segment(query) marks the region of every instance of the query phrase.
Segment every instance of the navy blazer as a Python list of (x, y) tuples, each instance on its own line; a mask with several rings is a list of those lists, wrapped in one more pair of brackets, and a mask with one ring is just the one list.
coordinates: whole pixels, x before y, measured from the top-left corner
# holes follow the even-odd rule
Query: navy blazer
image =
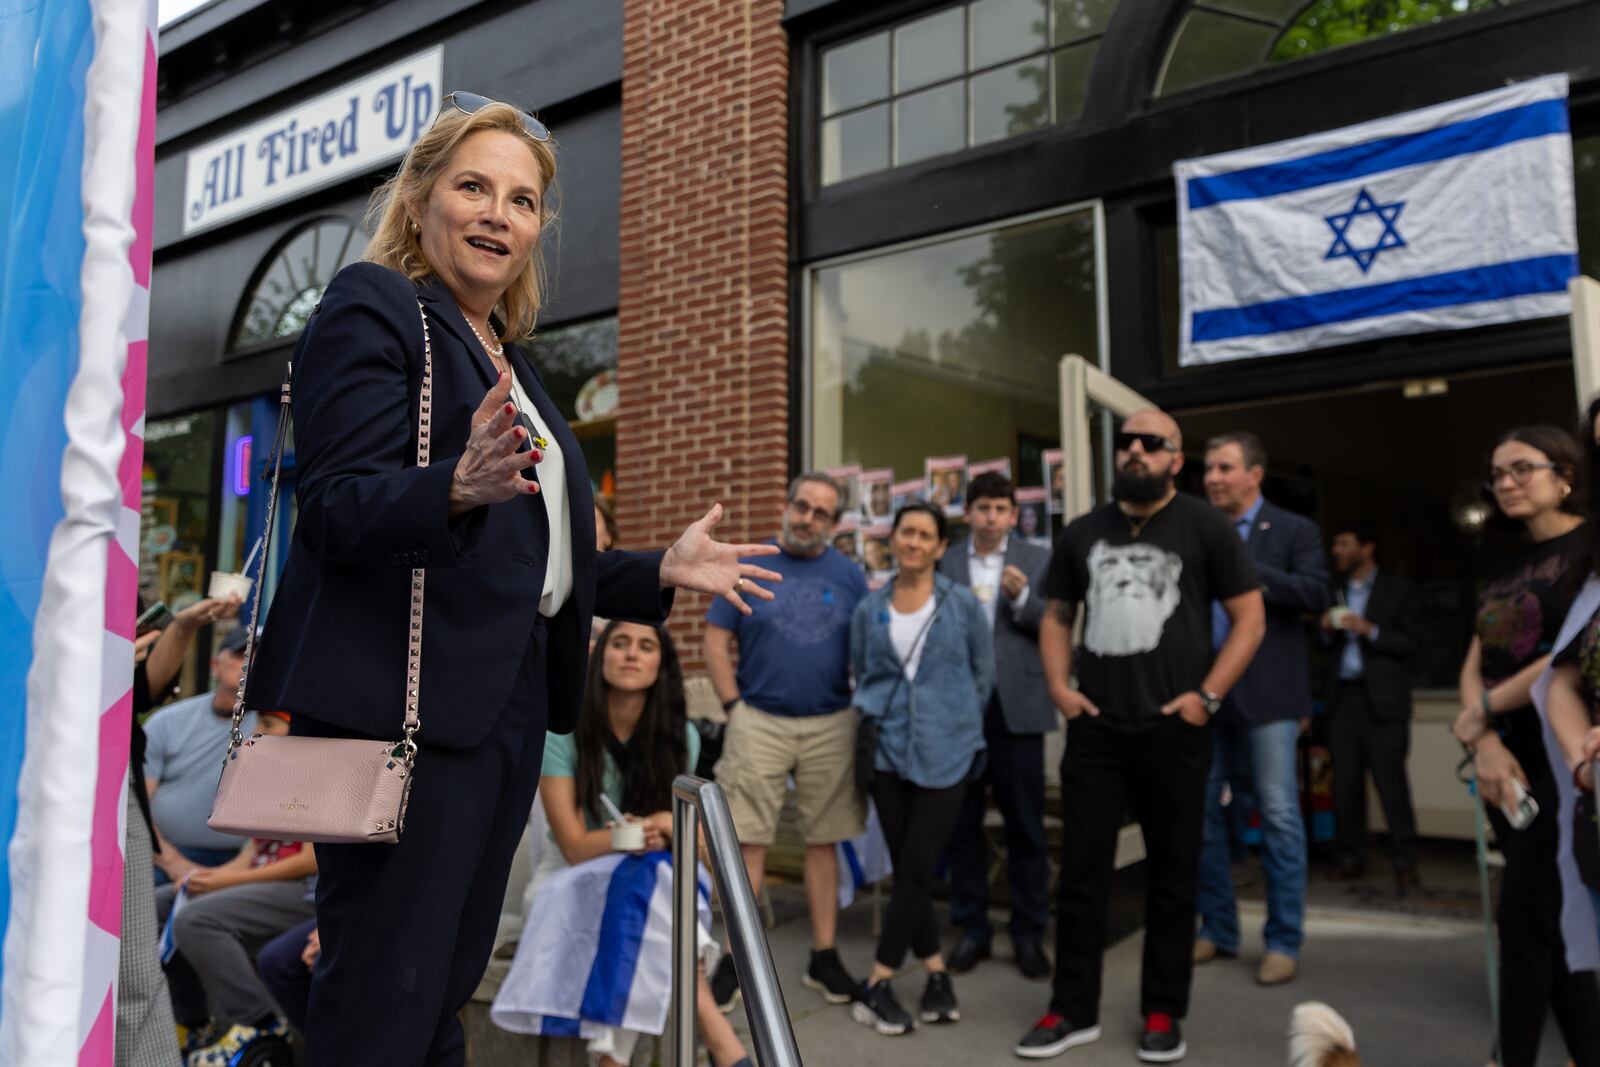
[[(1007, 541), (1004, 563), (1016, 566), (1029, 576), (1029, 589), (1026, 602), (1019, 611), (998, 589), (993, 638), (997, 690), (1006, 727), (1012, 734), (1040, 734), (1055, 731), (1060, 723), (1045, 680), (1038, 645), (1038, 630), (1048, 599), (1044, 590), (1051, 549), (1029, 543), (1013, 530)], [(970, 589), (969, 535), (950, 545), (940, 562), (939, 572)]]
[[(1406, 578), (1380, 567), (1376, 573), (1364, 617), (1378, 628), (1377, 640), (1358, 638), (1363, 665), (1361, 683), (1368, 693), (1374, 719), (1380, 721), (1408, 720), (1412, 714), (1411, 662), (1423, 625), (1423, 603), (1417, 586)], [(1327, 634), (1323, 644), (1331, 651), (1327, 692), (1332, 695), (1337, 690), (1346, 634)], [(1348, 579), (1341, 579), (1336, 587), (1347, 595)]]
[[(447, 493), (475, 411), (497, 376), (450, 293), (433, 278), (418, 283), (378, 264), (356, 263), (337, 273), (292, 356), (298, 515), (288, 559), (250, 672), (249, 705), (305, 716), (360, 735), (397, 739), (403, 723), (411, 569), (426, 567), (419, 743), (464, 748), (482, 742), (505, 707), (528, 648), (546, 570), (549, 522), (543, 500), (532, 494), (449, 517)], [(573, 595), (551, 620), (545, 665), (549, 730), (566, 734), (575, 725), (587, 669), (592, 614), (654, 622), (664, 619), (672, 599), (659, 582), (660, 553), (595, 552), (593, 496), (581, 447), (522, 352), (509, 344), (505, 349), (521, 383), (563, 451), (571, 520)], [(416, 430), (424, 348), (423, 316), (426, 312), (433, 355), (430, 466), (416, 467)]]
[(1264, 501), (1246, 542), (1247, 553), (1260, 582), (1266, 609), (1266, 633), (1253, 661), (1224, 702), (1223, 712), (1250, 726), (1310, 716), (1312, 707), (1306, 618), (1318, 616), (1329, 604), (1328, 576), (1320, 532), (1313, 521)]

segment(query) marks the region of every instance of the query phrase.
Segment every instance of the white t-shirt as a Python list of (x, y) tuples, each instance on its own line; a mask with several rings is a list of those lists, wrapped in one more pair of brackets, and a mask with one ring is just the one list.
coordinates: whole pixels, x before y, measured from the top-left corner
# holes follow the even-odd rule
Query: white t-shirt
[(513, 374), (512, 397), (517, 408), (533, 424), (535, 434), (547, 440), (542, 459), (536, 466), (541, 488), (539, 495), (545, 506), (549, 522), (549, 540), (547, 564), (539, 610), (540, 615), (554, 617), (565, 604), (574, 586), (572, 559), (570, 502), (565, 477), (564, 454), (555, 436), (544, 423), (537, 408), (524, 390), (518, 378)]
[(904, 614), (890, 605), (890, 637), (893, 646), (904, 667), (907, 680), (914, 680), (925, 641), (924, 628), (936, 607), (937, 597), (930, 595), (923, 607)]

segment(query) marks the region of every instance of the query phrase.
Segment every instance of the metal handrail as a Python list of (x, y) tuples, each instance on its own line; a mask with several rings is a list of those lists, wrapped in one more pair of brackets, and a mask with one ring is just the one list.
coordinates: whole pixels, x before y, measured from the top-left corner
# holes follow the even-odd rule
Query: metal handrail
[(694, 1063), (698, 916), (697, 888), (698, 832), (702, 820), (706, 828), (711, 871), (716, 885), (759, 1067), (801, 1067), (802, 1063), (724, 794), (720, 785), (689, 775), (680, 775), (673, 782), (673, 835), (672, 848), (674, 904), (672, 994), (672, 1064), (676, 1067), (690, 1067)]

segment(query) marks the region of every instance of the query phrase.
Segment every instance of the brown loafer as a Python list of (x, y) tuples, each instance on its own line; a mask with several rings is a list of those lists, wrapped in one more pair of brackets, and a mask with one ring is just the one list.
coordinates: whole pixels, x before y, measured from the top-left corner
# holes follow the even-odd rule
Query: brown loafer
[(1284, 954), (1275, 952), (1267, 952), (1263, 957), (1259, 966), (1257, 976), (1258, 984), (1265, 985), (1283, 984), (1293, 980), (1297, 973), (1297, 960)]
[(1192, 951), (1192, 960), (1196, 965), (1210, 962), (1216, 959), (1227, 959), (1236, 958), (1236, 953), (1221, 950), (1216, 944), (1207, 938), (1197, 937), (1194, 943)]

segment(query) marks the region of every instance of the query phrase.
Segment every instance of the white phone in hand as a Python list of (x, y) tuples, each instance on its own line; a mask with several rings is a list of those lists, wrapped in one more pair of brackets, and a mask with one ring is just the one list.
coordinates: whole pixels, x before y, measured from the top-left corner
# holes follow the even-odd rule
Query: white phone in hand
[(1525, 829), (1539, 813), (1539, 805), (1518, 779), (1512, 778), (1510, 785), (1512, 795), (1502, 802), (1501, 809), (1511, 827), (1519, 831)]

